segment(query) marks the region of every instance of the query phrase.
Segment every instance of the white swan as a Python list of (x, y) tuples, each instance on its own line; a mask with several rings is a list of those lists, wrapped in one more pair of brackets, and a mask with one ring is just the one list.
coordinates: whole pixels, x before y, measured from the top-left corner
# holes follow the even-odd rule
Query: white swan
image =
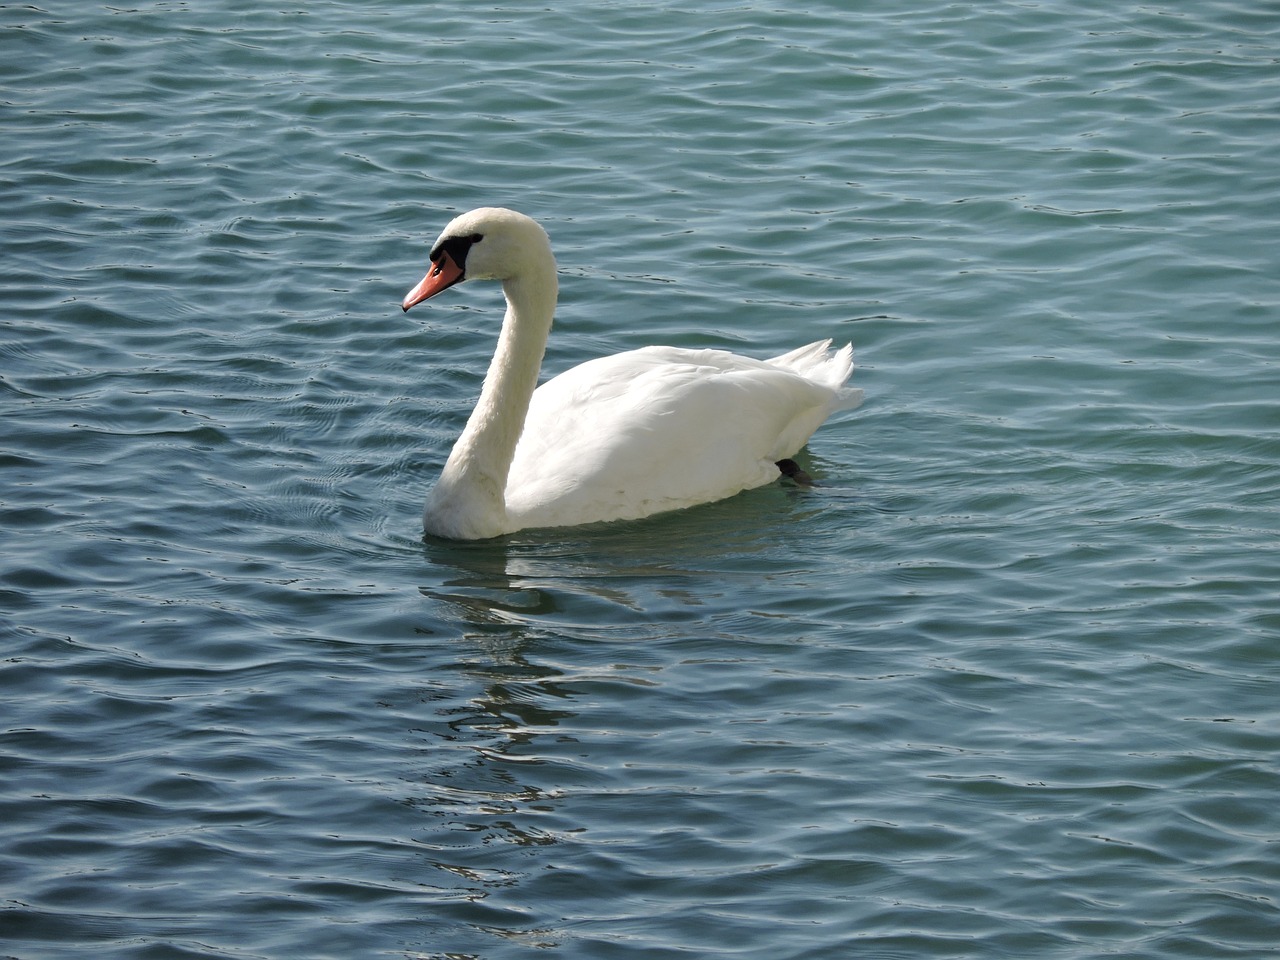
[(479, 208), (455, 218), (432, 247), (430, 272), (403, 299), (404, 311), (464, 279), (502, 280), (507, 307), (496, 350), (477, 403), (425, 504), (424, 531), (449, 539), (484, 539), (523, 529), (635, 518), (717, 500), (779, 478), (777, 461), (792, 457), (833, 410), (857, 406), (863, 392), (844, 386), (853, 369), (850, 345), (830, 354), (830, 340), (813, 343), (765, 362), (722, 351), (648, 347), (586, 362), (535, 388), (557, 300), (556, 266), (547, 233), (529, 217), (504, 208)]

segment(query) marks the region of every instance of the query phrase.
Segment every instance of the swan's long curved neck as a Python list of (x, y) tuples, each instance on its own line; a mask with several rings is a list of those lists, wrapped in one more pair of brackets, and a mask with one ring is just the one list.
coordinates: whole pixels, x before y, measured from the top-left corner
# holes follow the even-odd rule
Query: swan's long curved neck
[(452, 535), (493, 536), (506, 531), (505, 492), (508, 476), (537, 380), (555, 310), (558, 284), (553, 260), (543, 268), (503, 282), (507, 307), (497, 346), (476, 405), (428, 499), (423, 520), (429, 531)]

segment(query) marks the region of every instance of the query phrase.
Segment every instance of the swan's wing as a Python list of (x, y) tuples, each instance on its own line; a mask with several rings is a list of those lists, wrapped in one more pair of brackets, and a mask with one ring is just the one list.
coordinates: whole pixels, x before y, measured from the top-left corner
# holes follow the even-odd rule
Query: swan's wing
[(582, 523), (605, 519), (634, 518), (723, 498), (777, 478), (776, 460), (794, 455), (841, 400), (838, 386), (816, 382), (789, 368), (720, 351), (652, 347), (587, 362), (542, 385), (534, 394), (509, 477), (506, 496), (509, 519), (523, 527)]

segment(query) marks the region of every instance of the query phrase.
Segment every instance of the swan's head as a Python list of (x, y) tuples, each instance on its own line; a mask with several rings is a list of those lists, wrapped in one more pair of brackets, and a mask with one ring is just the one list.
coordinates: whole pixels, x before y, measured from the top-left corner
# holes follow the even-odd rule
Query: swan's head
[(425, 277), (403, 298), (404, 311), (463, 280), (484, 279), (507, 281), (550, 269), (554, 274), (554, 264), (546, 231), (531, 218), (509, 209), (487, 207), (472, 210), (457, 217), (446, 226), (433, 246), (430, 256), (431, 265)]

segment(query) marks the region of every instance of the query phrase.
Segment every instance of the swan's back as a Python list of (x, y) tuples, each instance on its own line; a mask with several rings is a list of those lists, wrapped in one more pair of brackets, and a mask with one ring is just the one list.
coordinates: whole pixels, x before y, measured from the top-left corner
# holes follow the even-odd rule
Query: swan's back
[(858, 406), (863, 392), (845, 385), (852, 371), (852, 350), (847, 346), (832, 354), (829, 341), (816, 342), (765, 362), (722, 351), (651, 347), (589, 361), (544, 384), (534, 394), (507, 482), (506, 507), (511, 529), (567, 525), (613, 519), (632, 519), (724, 498), (778, 478), (776, 461), (793, 456), (833, 411)]

